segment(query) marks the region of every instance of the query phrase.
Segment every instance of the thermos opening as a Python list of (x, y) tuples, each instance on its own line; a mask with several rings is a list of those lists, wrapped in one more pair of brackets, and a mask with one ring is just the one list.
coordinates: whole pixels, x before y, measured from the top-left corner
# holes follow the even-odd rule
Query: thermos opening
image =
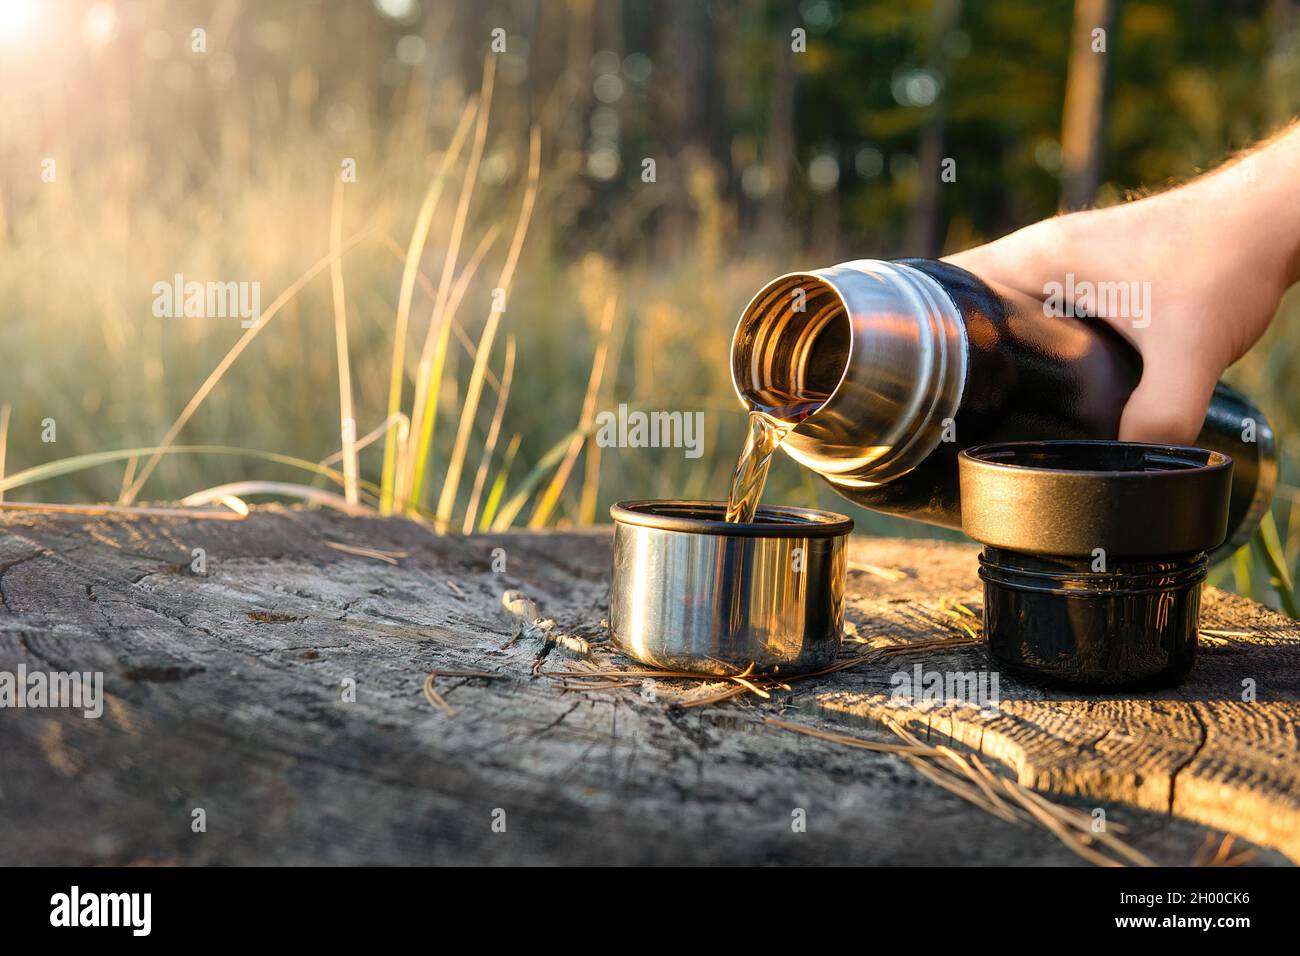
[[(743, 406), (792, 425), (779, 450), (830, 483), (838, 492), (863, 507), (947, 527), (961, 527), (963, 506), (953, 459), (958, 449), (1014, 439), (1115, 439), (1126, 401), (1141, 376), (1141, 359), (1129, 344), (1106, 325), (1069, 316), (1045, 318), (1038, 298), (991, 285), (950, 263), (917, 259), (889, 261), (864, 259), (788, 274), (767, 283), (743, 310), (733, 339), (730, 363), (735, 390)], [(1277, 478), (1276, 448), (1266, 416), (1243, 396), (1219, 384), (1196, 445), (1231, 457), (1235, 463), (1224, 544), (1211, 547), (1211, 562), (1226, 557), (1249, 538), (1267, 510)], [(1140, 471), (1158, 482), (1164, 469), (1146, 462)], [(1101, 470), (1135, 471), (1121, 459)], [(1203, 514), (1188, 523), (1201, 528), (1209, 515)]]
[(732, 343), (732, 377), (738, 397), (750, 409), (794, 425), (781, 447), (784, 453), (843, 489), (882, 484), (915, 468), (939, 445), (946, 422), (956, 414), (965, 382), (967, 347), (959, 313), (941, 285), (920, 271), (902, 264), (863, 260), (819, 270), (790, 273), (767, 284), (744, 308)]
[(782, 418), (779, 409), (825, 403), (841, 383), (850, 358), (851, 332), (846, 306), (839, 293), (827, 281), (808, 273), (795, 273), (776, 279), (763, 288), (747, 306), (736, 329), (731, 353), (733, 379), (738, 393), (751, 409), (778, 410), (773, 417)]

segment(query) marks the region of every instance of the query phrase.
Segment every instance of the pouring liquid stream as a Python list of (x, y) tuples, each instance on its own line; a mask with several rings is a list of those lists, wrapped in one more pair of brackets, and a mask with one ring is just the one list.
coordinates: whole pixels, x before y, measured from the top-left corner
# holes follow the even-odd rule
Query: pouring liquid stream
[(789, 396), (790, 401), (777, 405), (754, 405), (749, 413), (749, 429), (732, 480), (725, 517), (726, 522), (748, 523), (754, 520), (775, 452), (794, 428), (821, 407), (828, 395), (810, 395), (806, 393), (797, 397)]

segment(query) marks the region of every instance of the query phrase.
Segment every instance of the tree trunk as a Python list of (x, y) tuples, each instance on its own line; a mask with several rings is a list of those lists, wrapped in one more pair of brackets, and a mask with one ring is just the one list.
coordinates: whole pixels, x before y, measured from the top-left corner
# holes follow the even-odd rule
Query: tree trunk
[[(1114, 0), (1076, 0), (1063, 120), (1061, 209), (1068, 210), (1081, 208), (1092, 202), (1101, 181), (1104, 136), (1106, 72), (1110, 46), (1110, 29), (1114, 11)], [(1105, 51), (1094, 48), (1105, 42)], [(1098, 29), (1105, 33), (1098, 37), (1093, 36)]]
[(795, 136), (794, 106), (797, 82), (791, 45), (791, 32), (799, 23), (798, 0), (781, 0), (781, 27), (776, 38), (775, 61), (769, 100), (769, 114), (764, 162), (768, 177), (768, 192), (763, 202), (759, 228), (766, 241), (777, 244), (787, 237), (789, 229), (787, 217), (791, 177), (794, 160)]
[(658, 98), (655, 106), (668, 156), (657, 158), (658, 189), (665, 191), (665, 199), (659, 219), (658, 238), (663, 257), (680, 256), (696, 220), (692, 186), (695, 176), (703, 168), (716, 184), (725, 137), (721, 115), (720, 82), (716, 68), (716, 33), (708, 5), (692, 0), (671, 0), (659, 37), (660, 47), (656, 63)]
[(919, 177), (918, 193), (913, 208), (905, 245), (906, 255), (936, 258), (940, 253), (941, 191), (945, 184), (941, 181), (943, 153), (948, 104), (947, 59), (943, 44), (944, 39), (957, 21), (961, 10), (960, 0), (934, 0), (931, 12), (926, 61), (928, 69), (940, 80), (941, 88), (939, 96), (929, 109), (922, 131), (918, 155)]

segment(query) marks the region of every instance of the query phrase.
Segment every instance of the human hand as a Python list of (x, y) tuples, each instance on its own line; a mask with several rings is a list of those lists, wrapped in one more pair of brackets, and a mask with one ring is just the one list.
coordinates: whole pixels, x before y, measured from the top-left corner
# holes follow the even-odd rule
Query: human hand
[[(1045, 301), (1061, 289), (1075, 290), (1075, 305), (1111, 325), (1137, 349), (1143, 360), (1143, 377), (1124, 408), (1119, 439), (1192, 444), (1201, 428), (1218, 377), (1264, 334), (1286, 289), (1300, 278), (1300, 126), (1296, 126), (1248, 155), (1182, 187), (1125, 204), (1070, 214), (1038, 222), (993, 242), (944, 258), (980, 277)], [(1118, 297), (1101, 292), (1122, 287), (1127, 294)]]

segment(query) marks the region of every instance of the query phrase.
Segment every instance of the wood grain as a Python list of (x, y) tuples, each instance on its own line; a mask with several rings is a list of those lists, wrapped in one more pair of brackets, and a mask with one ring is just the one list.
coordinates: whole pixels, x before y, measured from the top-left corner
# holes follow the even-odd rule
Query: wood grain
[[(1300, 625), (1257, 604), (1214, 588), (1203, 596), (1202, 628), (1231, 634), (1203, 637), (1198, 662), (1189, 680), (1176, 689), (1155, 694), (1086, 696), (1045, 691), (1000, 675), (1000, 707), (992, 715), (975, 706), (931, 702), (909, 705), (891, 696), (893, 668), (849, 672), (838, 684), (855, 684), (815, 693), (805, 706), (839, 721), (878, 723), (887, 716), (937, 742), (950, 740), (1009, 766), (1021, 783), (1044, 791), (1160, 811), (1238, 834), (1300, 860)], [(852, 591), (850, 616), (862, 634), (881, 640), (913, 640), (933, 632), (925, 618), (954, 619), (938, 603), (943, 597), (978, 609), (983, 595), (972, 571), (976, 548), (857, 542), (852, 558), (905, 570), (909, 577), (901, 582), (861, 581)], [(944, 673), (994, 669), (981, 646), (930, 656), (924, 667)], [(1242, 694), (1253, 684), (1255, 699), (1246, 703)]]
[[(997, 820), (930, 783), (896, 757), (850, 749), (762, 725), (772, 714), (820, 728), (872, 718), (875, 696), (909, 656), (805, 682), (767, 702), (752, 697), (685, 711), (673, 705), (723, 685), (661, 680), (599, 691), (565, 691), (545, 673), (583, 665), (561, 646), (532, 674), (541, 642), (526, 634), (514, 643), (500, 604), (503, 591), (522, 590), (562, 632), (591, 642), (599, 667), (627, 665), (604, 641), (610, 546), (608, 531), (439, 537), (412, 523), (270, 508), (241, 522), (27, 513), (0, 516), (0, 670), (100, 671), (108, 700), (99, 720), (64, 709), (0, 709), (0, 864), (283, 863), (851, 863), (1078, 864), (1078, 859), (1041, 829)], [(1251, 603), (1214, 594), (1207, 604), (1210, 621), (1256, 635), (1210, 647), (1185, 691), (1161, 700), (1064, 701), (1003, 681), (1004, 712), (992, 727), (942, 713), (907, 715), (908, 722), (932, 735), (952, 734), (1082, 808), (1102, 804), (1139, 849), (1163, 863), (1187, 863), (1209, 835), (1199, 820), (1294, 854), (1296, 628)], [(859, 543), (862, 559), (907, 572), (900, 582), (853, 571), (851, 617), (859, 636), (902, 641), (946, 627), (941, 596), (978, 603), (971, 549), (962, 546), (891, 541)], [(433, 670), (495, 673), (499, 678), (439, 676), (435, 686), (453, 713), (430, 705), (423, 682)], [(1245, 705), (1230, 691), (1244, 674), (1258, 679), (1262, 704)], [(980, 662), (981, 650), (953, 657), (917, 656), (927, 668)], [(1256, 863), (1286, 862), (1280, 854), (1261, 848)], [(191, 569), (196, 547), (204, 551), (206, 574)], [(359, 549), (402, 555), (392, 565)], [(206, 815), (206, 832), (192, 829), (197, 808)], [(791, 826), (797, 810), (807, 817), (804, 833)], [(894, 739), (866, 725), (863, 736)]]

